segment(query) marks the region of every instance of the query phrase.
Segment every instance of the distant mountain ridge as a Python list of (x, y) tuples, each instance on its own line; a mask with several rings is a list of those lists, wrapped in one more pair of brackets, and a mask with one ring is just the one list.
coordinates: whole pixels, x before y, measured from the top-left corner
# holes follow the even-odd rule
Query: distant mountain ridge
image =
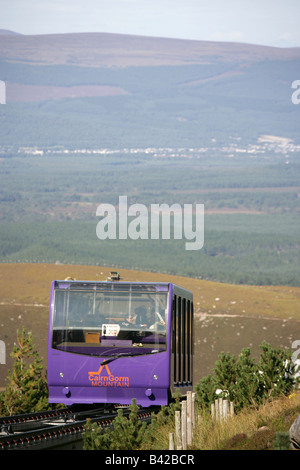
[(223, 143), (234, 137), (255, 143), (261, 134), (273, 135), (299, 141), (299, 108), (292, 103), (292, 82), (300, 79), (300, 48), (278, 48), (258, 45), (161, 38), (104, 33), (89, 33), (30, 35), (21, 35), (9, 33), (1, 33), (0, 48), (0, 79), (6, 83), (6, 105), (0, 108), (3, 117), (0, 128), (0, 145), (39, 146), (53, 146), (60, 145), (66, 148), (177, 147), (203, 146), (215, 139)]
[(9, 30), (4, 29), (0, 29), (0, 35), (21, 35), (21, 33), (19, 33)]
[(238, 43), (203, 41), (161, 38), (107, 33), (77, 33), (34, 35), (21, 35), (11, 32), (3, 33), (0, 45), (0, 57), (6, 60), (26, 61), (35, 64), (70, 64), (91, 67), (114, 67), (171, 65), (209, 64), (222, 61), (229, 62), (240, 60), (249, 63), (265, 60), (288, 60), (300, 58), (300, 48), (289, 48), (285, 49), (266, 46)]

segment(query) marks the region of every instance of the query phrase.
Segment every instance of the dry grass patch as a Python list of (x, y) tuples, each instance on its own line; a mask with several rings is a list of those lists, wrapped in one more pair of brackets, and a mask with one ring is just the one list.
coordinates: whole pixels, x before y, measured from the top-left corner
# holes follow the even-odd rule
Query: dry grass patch
[(269, 401), (257, 409), (246, 408), (225, 422), (217, 423), (211, 419), (210, 412), (203, 410), (199, 412), (197, 425), (194, 435), (194, 449), (209, 450), (215, 450), (219, 449), (230, 450), (272, 450), (277, 431), (283, 431), (287, 432), (294, 421), (300, 412), (300, 392), (286, 397)]
[[(120, 269), (122, 280), (141, 281), (150, 281), (173, 282), (193, 291), (195, 310), (196, 314), (203, 312), (211, 314), (271, 317), (277, 317), (285, 319), (300, 319), (299, 311), (300, 287), (270, 286), (260, 286), (234, 285), (201, 280), (180, 276), (148, 272)], [(49, 305), (50, 284), (53, 279), (63, 279), (68, 276), (83, 280), (105, 280), (111, 270), (119, 269), (111, 267), (33, 263), (1, 263), (0, 268), (0, 289), (1, 295), (0, 302), (25, 303), (36, 303)]]

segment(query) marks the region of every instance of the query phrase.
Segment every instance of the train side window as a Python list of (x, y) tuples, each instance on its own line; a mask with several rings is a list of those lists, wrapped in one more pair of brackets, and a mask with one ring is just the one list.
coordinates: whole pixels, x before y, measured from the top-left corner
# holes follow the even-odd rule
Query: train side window
[(175, 386), (186, 385), (190, 385), (192, 382), (193, 366), (193, 303), (191, 300), (179, 295), (174, 295), (173, 300), (172, 338), (173, 372), (173, 381)]
[(175, 384), (177, 381), (177, 324), (176, 320), (177, 308), (177, 297), (178, 296), (174, 295), (173, 300), (172, 321), (172, 343), (173, 363), (173, 380)]
[(178, 299), (177, 306), (177, 352), (178, 366), (177, 370), (178, 370), (177, 378), (177, 382), (180, 383), (182, 379), (182, 374), (181, 376), (182, 368), (182, 346), (181, 337), (182, 333), (181, 314), (181, 297), (178, 296), (177, 301)]
[(192, 304), (190, 300), (188, 300), (187, 303), (187, 379), (188, 383), (192, 383)]

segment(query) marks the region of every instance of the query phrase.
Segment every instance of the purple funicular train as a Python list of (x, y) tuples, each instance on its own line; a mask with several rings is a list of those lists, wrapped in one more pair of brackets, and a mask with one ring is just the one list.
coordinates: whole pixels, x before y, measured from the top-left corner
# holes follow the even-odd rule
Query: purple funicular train
[(182, 395), (193, 388), (193, 296), (191, 292), (172, 283), (124, 282), (61, 280), (52, 281), (51, 290), (48, 347), (48, 382), (50, 403), (62, 403), (68, 406), (75, 404), (131, 404), (133, 397), (139, 406), (165, 405), (169, 403), (173, 393), (178, 389)]

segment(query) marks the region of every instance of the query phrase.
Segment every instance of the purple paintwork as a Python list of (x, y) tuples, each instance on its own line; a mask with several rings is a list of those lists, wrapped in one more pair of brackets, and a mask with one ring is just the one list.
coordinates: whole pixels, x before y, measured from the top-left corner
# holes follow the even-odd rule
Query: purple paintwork
[[(98, 403), (110, 403), (131, 404), (133, 398), (143, 407), (154, 405), (167, 405), (170, 396), (171, 384), (171, 322), (173, 285), (164, 283), (152, 284), (145, 283), (93, 282), (89, 288), (89, 281), (66, 282), (62, 281), (52, 281), (51, 290), (49, 320), (48, 355), (48, 375), (49, 403), (62, 403), (66, 405)], [(156, 332), (148, 330), (138, 332), (138, 339), (121, 339), (110, 337), (97, 336), (99, 328), (86, 326), (88, 322), (86, 314), (83, 328), (64, 326), (73, 321), (70, 307), (72, 295), (76, 291), (77, 298), (81, 301), (80, 292), (86, 292), (80, 284), (85, 284), (86, 288), (91, 295), (96, 291), (99, 301), (99, 306), (109, 304), (100, 299), (104, 288), (103, 300), (107, 295), (111, 295), (110, 286), (112, 291), (125, 298), (123, 289), (130, 285), (132, 289), (139, 287), (142, 291), (144, 287), (152, 287), (154, 292), (144, 294), (139, 291), (131, 300), (130, 304), (142, 298), (145, 305), (150, 297), (153, 302), (158, 294), (161, 305), (166, 300), (165, 307), (166, 320), (163, 331)], [(85, 340), (70, 340), (69, 336), (86, 334), (87, 330), (96, 332), (94, 342), (89, 343)], [(120, 334), (128, 332), (128, 326), (121, 326)], [(129, 333), (137, 334), (138, 327), (134, 327)], [(55, 307), (55, 301), (60, 302), (60, 307)], [(55, 289), (60, 291), (55, 298)], [(69, 308), (68, 313), (65, 304)]]

